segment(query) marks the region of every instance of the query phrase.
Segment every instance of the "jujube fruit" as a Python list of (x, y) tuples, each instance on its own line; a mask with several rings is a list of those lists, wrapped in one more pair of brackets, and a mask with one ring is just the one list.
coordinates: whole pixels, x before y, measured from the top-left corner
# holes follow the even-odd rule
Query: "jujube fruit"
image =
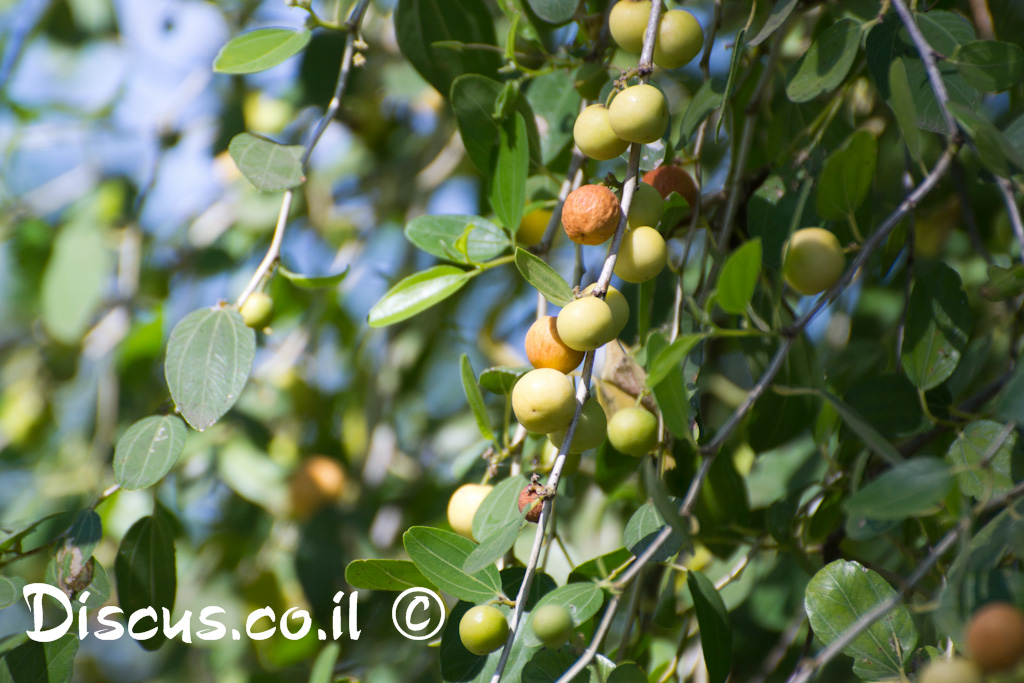
[[(568, 450), (572, 453), (578, 453), (595, 448), (603, 442), (607, 433), (607, 419), (604, 411), (597, 399), (592, 397), (584, 402), (572, 441)], [(560, 448), (568, 429), (568, 425), (562, 429), (548, 434), (549, 442), (558, 448)]]
[(796, 230), (784, 247), (783, 264), (783, 272), (785, 280), (794, 290), (805, 296), (816, 295), (832, 287), (841, 277), (845, 268), (845, 257), (840, 244), (834, 233), (821, 228), (813, 227)]
[(609, 29), (615, 43), (628, 52), (638, 54), (642, 52), (644, 36), (652, 8), (652, 2), (648, 0), (620, 0), (613, 7), (609, 15)]
[(1006, 670), (1016, 665), (1024, 656), (1024, 613), (1014, 605), (1002, 602), (991, 602), (974, 612), (965, 629), (965, 642), (969, 653), (981, 669), (986, 672)]
[(950, 659), (936, 659), (926, 664), (918, 674), (917, 679), (918, 683), (982, 683), (982, 673), (976, 664), (964, 658), (956, 657)]
[(646, 409), (639, 407), (629, 407), (617, 411), (608, 422), (607, 433), (609, 441), (614, 448), (622, 453), (636, 457), (640, 457), (652, 451), (658, 443), (658, 418)]
[(671, 69), (684, 66), (694, 59), (703, 47), (704, 37), (703, 29), (695, 16), (686, 10), (676, 9), (662, 13), (660, 20), (653, 55), (653, 62), (662, 68)]
[(604, 186), (591, 184), (579, 187), (568, 195), (562, 209), (562, 225), (568, 237), (576, 243), (587, 245), (595, 245), (603, 243), (614, 234), (620, 219), (620, 206), (618, 200), (610, 189)]
[(241, 307), (239, 311), (241, 315), (246, 326), (256, 329), (262, 329), (268, 326), (272, 319), (274, 306), (273, 299), (266, 292), (257, 291), (250, 294)]
[(336, 502), (343, 490), (345, 481), (345, 473), (340, 463), (335, 459), (320, 455), (316, 455), (305, 459), (294, 472), (289, 482), (289, 489), (292, 511), (298, 519), (308, 519), (317, 511)]
[(459, 631), (460, 639), (464, 647), (473, 654), (480, 656), (486, 655), (502, 647), (508, 636), (509, 628), (505, 615), (496, 607), (489, 605), (479, 605), (471, 608), (464, 614), (459, 624)]
[(557, 648), (568, 641), (573, 632), (573, 625), (570, 613), (564, 606), (556, 604), (549, 604), (541, 607), (533, 612), (531, 616), (531, 626), (538, 639), (548, 648)]
[(471, 540), (476, 540), (473, 535), (472, 526), (475, 515), (481, 504), (494, 487), (484, 484), (463, 484), (451, 496), (447, 510), (447, 517), (450, 525), (455, 532)]
[(644, 226), (625, 232), (614, 269), (615, 274), (625, 281), (635, 283), (645, 282), (657, 276), (666, 265), (668, 256), (667, 246), (662, 235), (652, 228)]
[(696, 204), (699, 191), (695, 180), (686, 170), (672, 163), (668, 163), (646, 172), (643, 176), (643, 182), (651, 185), (657, 189), (663, 198), (667, 199), (673, 191), (683, 197), (692, 208)]
[(576, 402), (572, 382), (565, 374), (550, 368), (540, 368), (528, 372), (517, 381), (512, 390), (512, 404), (517, 420), (530, 432), (546, 434), (564, 427), (571, 419), (575, 410)]
[(525, 340), (525, 348), (528, 359), (535, 368), (551, 368), (563, 373), (569, 373), (583, 361), (585, 353), (567, 346), (560, 338), (557, 331), (556, 320), (555, 316), (543, 316), (535, 321), (528, 330)]
[(544, 236), (549, 221), (552, 215), (552, 211), (547, 209), (534, 209), (524, 215), (516, 233), (516, 240), (521, 244), (525, 246), (533, 246), (540, 243)]
[(541, 501), (540, 487), (530, 484), (523, 488), (520, 493), (518, 499), (518, 508), (521, 513), (528, 508), (530, 508), (524, 518), (531, 523), (538, 523), (541, 513), (543, 505)]
[(587, 296), (572, 301), (559, 312), (556, 321), (557, 332), (562, 341), (571, 348), (580, 351), (595, 350), (615, 338), (616, 332), (615, 320), (611, 308), (605, 301), (593, 296)]
[[(609, 285), (605, 294), (604, 299), (611, 309), (616, 330), (615, 334), (616, 338), (620, 334), (627, 324), (629, 319), (629, 305), (624, 295), (614, 287)], [(597, 283), (593, 283), (582, 290), (581, 294), (585, 296), (592, 293)]]
[(636, 143), (647, 144), (660, 139), (664, 133), (669, 121), (669, 112), (666, 98), (660, 90), (650, 84), (638, 84), (627, 88), (617, 94), (609, 105), (609, 122), (616, 135), (621, 139)]
[(664, 201), (657, 189), (646, 183), (640, 181), (633, 196), (627, 219), (630, 227), (651, 226), (656, 226), (660, 221), (664, 211)]
[(613, 159), (624, 153), (629, 148), (629, 143), (616, 136), (610, 125), (608, 110), (603, 104), (592, 104), (580, 113), (575, 122), (573, 131), (575, 143), (586, 156), (598, 160), (608, 160)]

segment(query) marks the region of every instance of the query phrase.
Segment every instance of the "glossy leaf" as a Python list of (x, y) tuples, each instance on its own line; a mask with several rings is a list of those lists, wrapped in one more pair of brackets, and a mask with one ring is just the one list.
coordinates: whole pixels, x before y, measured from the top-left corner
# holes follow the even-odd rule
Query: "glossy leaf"
[[(159, 615), (162, 608), (173, 610), (176, 591), (175, 549), (172, 530), (159, 514), (140, 518), (126, 533), (119, 546), (114, 566), (120, 607), (128, 614), (152, 606)], [(154, 638), (139, 642), (147, 649), (157, 649), (164, 640), (163, 633), (159, 631)]]
[(472, 527), (474, 538), (485, 539), (522, 517), (518, 508), (518, 498), (521, 491), (529, 482), (527, 478), (521, 475), (513, 477), (509, 477), (499, 482), (480, 504), (474, 517)]
[(404, 278), (393, 287), (371, 308), (368, 317), (370, 327), (384, 327), (407, 319), (425, 310), (455, 293), (465, 285), (471, 277), (470, 273), (454, 266), (436, 266)]
[(592, 583), (570, 583), (548, 593), (537, 602), (524, 625), (522, 637), (527, 646), (536, 646), (542, 644), (532, 629), (532, 615), (542, 608), (548, 605), (559, 605), (563, 607), (569, 612), (574, 628), (577, 628), (598, 613), (604, 603), (604, 593), (598, 586)]
[(542, 20), (551, 24), (559, 25), (570, 21), (574, 16), (578, 3), (574, 0), (527, 0), (532, 11)]
[(572, 141), (575, 121), (580, 109), (581, 98), (574, 86), (573, 78), (569, 73), (560, 70), (536, 77), (526, 91), (526, 97), (536, 115), (542, 119), (546, 125), (541, 127), (540, 136), (541, 157), (544, 164), (548, 164), (560, 155)]
[(882, 521), (906, 519), (933, 511), (938, 503), (947, 495), (953, 486), (954, 476), (949, 466), (940, 459), (924, 456), (901, 462), (858, 490), (845, 502), (844, 507), (849, 514)]
[(956, 120), (966, 131), (973, 141), (979, 157), (988, 170), (1001, 177), (1007, 178), (1017, 171), (1024, 169), (1024, 155), (1008, 140), (1004, 134), (987, 119), (979, 114), (975, 110), (956, 102), (951, 102), (949, 107)]
[(262, 28), (241, 34), (230, 40), (219, 52), (214, 61), (214, 71), (229, 74), (247, 74), (266, 70), (281, 63), (304, 49), (311, 39), (311, 32), (307, 30), (298, 30), (283, 28)]
[(600, 580), (608, 578), (613, 571), (619, 568), (634, 556), (625, 548), (620, 548), (616, 550), (578, 564), (570, 575), (570, 583), (579, 581)]
[(752, 299), (761, 270), (762, 251), (760, 238), (755, 238), (745, 243), (730, 255), (722, 269), (717, 285), (717, 304), (728, 313), (743, 314)]
[(790, 71), (787, 79), (786, 94), (792, 102), (807, 102), (822, 94), (834, 91), (848, 74), (858, 53), (862, 30), (862, 26), (858, 21), (847, 18), (838, 21), (820, 34)]
[(713, 583), (702, 572), (690, 570), (687, 574), (687, 585), (693, 600), (701, 638), (701, 645), (708, 672), (709, 683), (724, 683), (729, 676), (731, 667), (732, 639), (731, 625), (726, 605)]
[(573, 297), (571, 288), (562, 276), (553, 268), (537, 256), (524, 249), (517, 247), (515, 254), (515, 264), (521, 275), (551, 303), (556, 306), (563, 307), (571, 301)]
[[(503, 90), (502, 84), (492, 79), (477, 75), (471, 74), (457, 78), (451, 85), (451, 99), (455, 117), (467, 155), (480, 172), (487, 176), (493, 167), (498, 148), (496, 143), (500, 134), (500, 124), (493, 116), (499, 98)], [(541, 155), (535, 117), (527, 98), (519, 96), (515, 102), (515, 111), (522, 115), (527, 131), (531, 161), (540, 163)], [(453, 11), (449, 8), (446, 13)]]
[[(690, 407), (689, 398), (682, 373), (669, 370), (664, 379), (651, 388), (664, 419), (666, 427), (677, 438), (686, 438), (690, 429), (689, 420), (692, 412)], [(661, 333), (655, 333), (648, 338), (647, 347), (647, 356), (649, 360), (649, 371), (654, 369), (650, 364), (655, 359), (659, 359), (661, 355), (668, 348), (668, 342)]]
[(947, 451), (946, 458), (950, 464), (956, 466), (959, 472), (958, 480), (961, 492), (976, 499), (984, 499), (1010, 491), (1020, 479), (1020, 471), (1024, 465), (1024, 456), (1016, 449), (1017, 433), (1014, 429), (1006, 430), (1003, 424), (986, 420), (979, 420), (970, 423), (959, 433)]
[(117, 442), (113, 463), (115, 479), (123, 490), (137, 490), (151, 486), (161, 480), (177, 461), (184, 448), (187, 435), (187, 429), (181, 420), (173, 416), (153, 416), (143, 419), (132, 425)]
[(481, 387), (493, 393), (500, 394), (510, 394), (515, 384), (521, 376), (527, 372), (528, 368), (516, 368), (510, 367), (499, 366), (485, 369), (481, 374), (479, 378), (479, 383)]
[(0, 660), (0, 683), (70, 683), (73, 675), (73, 663), (80, 641), (73, 631), (52, 642), (43, 643), (30, 640), (5, 653)]
[[(409, 241), (424, 251), (439, 258), (460, 262), (481, 263), (497, 256), (510, 246), (511, 242), (507, 234), (495, 224), (479, 216), (457, 215), (425, 215), (414, 218), (406, 225), (405, 234)], [(459, 241), (464, 239), (465, 253), (459, 253), (456, 246)]]
[[(893, 588), (875, 572), (855, 562), (836, 560), (818, 571), (811, 580), (805, 591), (805, 608), (816, 637), (826, 646), (836, 640), (879, 604), (895, 595)], [(879, 680), (903, 677), (905, 669), (903, 664), (912, 654), (917, 643), (917, 632), (906, 606), (899, 605), (863, 632), (841, 651), (854, 659), (853, 672), (866, 680)]]
[(523, 214), (526, 197), (526, 184), (529, 168), (529, 146), (525, 121), (520, 113), (514, 111), (510, 118), (500, 125), (496, 154), (492, 156), (492, 165), (488, 174), (488, 195), (492, 208), (499, 219), (510, 232), (514, 233), (518, 227)]
[(1024, 49), (1013, 43), (989, 40), (971, 42), (961, 45), (951, 59), (964, 79), (980, 90), (988, 92), (1001, 92), (1009, 89), (1024, 79)]
[(460, 363), (462, 383), (467, 400), (478, 426), (479, 431), (484, 438), (493, 441), (495, 438), (490, 425), (490, 417), (487, 412), (486, 406), (469, 359), (467, 354), (462, 354)]
[[(195, 429), (202, 431), (211, 426), (236, 403), (249, 376), (255, 354), (255, 332), (246, 326), (238, 312), (228, 308), (209, 308), (195, 311), (184, 318), (174, 327), (168, 340), (165, 364), (165, 376), (174, 402), (186, 421)], [(140, 474), (131, 481), (141, 482), (149, 479), (148, 475)], [(174, 429), (165, 422), (166, 429)]]
[(404, 560), (378, 559), (354, 560), (347, 565), (345, 572), (345, 581), (354, 588), (366, 590), (403, 591), (411, 587), (421, 587), (436, 590), (432, 583), (426, 579), (413, 562)]
[(767, 20), (755, 37), (749, 41), (750, 46), (754, 47), (762, 43), (784, 24), (798, 3), (798, 0), (775, 0), (774, 4)]
[(888, 81), (890, 89), (890, 96), (888, 102), (894, 113), (903, 136), (903, 140), (912, 158), (921, 162), (921, 136), (917, 124), (918, 117), (916, 105), (911, 91), (905, 59), (895, 58), (889, 66)]
[(493, 565), (513, 547), (523, 527), (526, 523), (524, 519), (525, 509), (520, 517), (511, 520), (504, 526), (492, 532), (489, 536), (485, 537), (466, 559), (463, 569), (466, 573), (472, 574)]
[(649, 364), (649, 370), (647, 378), (647, 385), (652, 388), (668, 378), (674, 372), (678, 371), (680, 365), (698, 343), (705, 339), (703, 334), (687, 334), (679, 337), (673, 342), (659, 351), (657, 355)]
[(277, 272), (288, 280), (294, 285), (302, 289), (314, 290), (333, 287), (342, 282), (348, 274), (350, 269), (347, 267), (342, 271), (334, 275), (320, 276), (316, 276), (304, 275), (293, 272), (283, 266), (280, 265)]
[(647, 683), (648, 679), (643, 670), (635, 662), (626, 662), (617, 666), (608, 678), (606, 683)]
[(228, 151), (240, 171), (255, 188), (262, 192), (271, 192), (288, 189), (302, 184), (305, 180), (302, 161), (305, 150), (302, 145), (282, 145), (265, 138), (247, 133), (240, 133), (231, 140)]
[(840, 220), (852, 215), (866, 198), (873, 182), (878, 158), (878, 145), (874, 135), (865, 130), (860, 130), (853, 135), (842, 148), (832, 153), (827, 159), (819, 181), (817, 195), (817, 210), (821, 217), (832, 220)]
[[(666, 526), (665, 520), (657, 510), (653, 503), (646, 503), (635, 512), (628, 522), (623, 533), (623, 541), (625, 545), (635, 556), (639, 556), (647, 549)], [(651, 558), (651, 562), (663, 562), (669, 560), (679, 551), (684, 539), (678, 532), (673, 531), (666, 542), (661, 545)]]
[(680, 138), (678, 143), (681, 147), (687, 143), (702, 121), (715, 110), (722, 106), (726, 90), (726, 80), (720, 77), (713, 77), (705, 81), (691, 99), (683, 116), (680, 126)]
[(946, 265), (938, 263), (929, 270), (918, 275), (907, 307), (906, 332), (902, 355), (904, 370), (908, 377), (919, 389), (926, 390), (934, 388), (950, 377), (966, 348), (971, 328), (971, 311), (958, 274)]
[(439, 588), (455, 597), (469, 602), (482, 603), (501, 595), (501, 583), (497, 568), (493, 566), (472, 574), (462, 571), (466, 560), (477, 544), (452, 532), (428, 527), (414, 526), (405, 532), (403, 539), (405, 549), (416, 566), (426, 578)]
[(91, 558), (96, 547), (102, 539), (102, 524), (100, 516), (93, 509), (84, 509), (77, 514), (68, 533), (68, 540), (78, 552), (80, 561), (86, 561)]

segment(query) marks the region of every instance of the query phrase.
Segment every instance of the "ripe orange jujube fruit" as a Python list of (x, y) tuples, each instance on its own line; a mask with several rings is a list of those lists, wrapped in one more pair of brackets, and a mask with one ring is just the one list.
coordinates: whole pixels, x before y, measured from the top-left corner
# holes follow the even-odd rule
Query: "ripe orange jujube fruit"
[(525, 345), (526, 354), (531, 364), (536, 368), (550, 368), (568, 374), (584, 360), (585, 352), (571, 348), (562, 341), (558, 334), (555, 316), (544, 316), (535, 321), (526, 334)]
[(643, 175), (642, 182), (653, 185), (665, 200), (674, 191), (685, 199), (691, 207), (695, 205), (698, 197), (699, 189), (694, 179), (686, 170), (674, 164), (664, 164), (656, 168), (648, 171)]
[(289, 482), (289, 488), (292, 510), (298, 519), (308, 519), (317, 511), (336, 502), (342, 492), (345, 481), (345, 474), (341, 465), (337, 460), (321, 455), (314, 455), (304, 460), (295, 471)]
[(586, 245), (597, 245), (606, 241), (614, 234), (620, 220), (620, 206), (618, 200), (610, 189), (602, 185), (589, 184), (581, 186), (568, 195), (562, 209), (562, 222), (565, 232), (572, 241)]
[(540, 495), (541, 487), (530, 484), (523, 488), (519, 494), (518, 503), (518, 508), (521, 513), (532, 505), (525, 517), (527, 521), (534, 523), (538, 522), (542, 511), (543, 503), (540, 499)]
[(973, 614), (965, 629), (965, 643), (970, 654), (979, 667), (986, 672), (1007, 670), (1013, 667), (1024, 658), (1024, 613), (1017, 607), (1011, 604), (1002, 602), (992, 602), (983, 606)]

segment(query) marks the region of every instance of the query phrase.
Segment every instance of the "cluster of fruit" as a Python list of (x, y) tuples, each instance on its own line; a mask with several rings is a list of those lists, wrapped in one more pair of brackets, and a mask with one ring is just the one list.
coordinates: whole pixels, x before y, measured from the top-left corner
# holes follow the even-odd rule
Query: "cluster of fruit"
[[(1016, 606), (1001, 602), (993, 602), (985, 605), (974, 613), (966, 626), (964, 640), (971, 659), (960, 657), (933, 660), (922, 669), (917, 678), (919, 683), (982, 683), (985, 674), (1004, 674), (1018, 667), (1024, 659), (1024, 613)], [(1018, 676), (1012, 680), (1021, 680)]]
[[(490, 605), (479, 605), (471, 608), (464, 614), (459, 624), (459, 633), (461, 642), (471, 653), (482, 656), (494, 651), (503, 646), (508, 636), (509, 628), (505, 615), (497, 607)], [(548, 648), (557, 648), (569, 640), (575, 629), (571, 614), (564, 606), (557, 604), (549, 604), (536, 609), (530, 617), (530, 626), (537, 638)]]

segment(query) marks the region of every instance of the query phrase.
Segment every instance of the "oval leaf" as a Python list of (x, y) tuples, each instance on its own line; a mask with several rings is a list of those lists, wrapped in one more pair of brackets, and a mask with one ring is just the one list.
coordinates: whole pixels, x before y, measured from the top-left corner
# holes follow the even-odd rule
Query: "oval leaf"
[(184, 449), (187, 430), (183, 422), (174, 416), (152, 416), (134, 423), (118, 441), (115, 451), (113, 464), (115, 479), (123, 490), (138, 490), (155, 484), (171, 469)]
[(528, 0), (529, 6), (537, 16), (544, 21), (553, 24), (563, 24), (572, 19), (578, 5), (577, 0)]
[(566, 147), (572, 141), (574, 124), (580, 108), (581, 98), (574, 85), (573, 77), (566, 71), (557, 71), (536, 77), (526, 91), (526, 97), (534, 112), (547, 124), (540, 133), (540, 143), (543, 163), (547, 164), (554, 160)]
[(21, 600), (22, 594), (22, 590), (25, 584), (24, 580), (19, 577), (12, 577), (0, 576), (0, 609), (5, 608)]
[(832, 220), (840, 220), (853, 214), (866, 198), (874, 178), (878, 155), (877, 142), (874, 135), (864, 129), (855, 133), (843, 147), (830, 155), (826, 161), (818, 186), (816, 207), (821, 217)]
[(24, 682), (55, 683), (66, 683), (72, 680), (74, 658), (80, 642), (76, 634), (69, 633), (51, 642), (43, 643), (30, 640), (5, 653), (0, 660), (0, 681), (20, 683)]
[(231, 139), (228, 152), (240, 171), (255, 188), (263, 193), (293, 188), (305, 181), (302, 160), (306, 149), (299, 145), (281, 145), (265, 138), (242, 132)]
[(904, 369), (908, 377), (919, 389), (926, 390), (934, 388), (946, 380), (953, 373), (967, 344), (971, 326), (971, 310), (958, 273), (939, 262), (926, 272), (919, 273), (909, 301), (906, 320), (906, 335), (902, 356)]
[(193, 428), (202, 431), (211, 426), (236, 403), (250, 373), (255, 353), (255, 332), (244, 324), (242, 317), (236, 310), (225, 308), (213, 308), (195, 311), (184, 318), (172, 330), (168, 343), (165, 364), (165, 376), (173, 399), (179, 411)]
[(729, 676), (731, 665), (732, 641), (731, 625), (726, 605), (712, 582), (699, 571), (689, 571), (687, 575), (687, 584), (693, 600), (701, 638), (701, 645), (708, 672), (709, 683), (724, 683)]
[(481, 387), (493, 393), (500, 394), (509, 394), (520, 377), (529, 370), (525, 368), (517, 368), (501, 366), (484, 369), (479, 378), (479, 383)]
[(295, 273), (282, 266), (277, 269), (279, 273), (297, 287), (309, 290), (333, 287), (343, 281), (349, 272), (348, 266), (341, 272), (334, 275), (322, 276), (311, 276)]
[(518, 495), (529, 482), (523, 475), (513, 477), (509, 477), (497, 484), (491, 492), (487, 495), (478, 508), (473, 520), (472, 528), (474, 538), (485, 539), (522, 517), (518, 508)]
[(529, 145), (525, 121), (519, 112), (513, 112), (510, 118), (503, 122), (500, 127), (496, 153), (492, 158), (492, 165), (488, 174), (488, 197), (495, 214), (510, 232), (515, 232), (519, 225), (523, 213), (526, 200), (526, 183), (529, 165)]
[(55, 238), (51, 255), (44, 271), (41, 287), (41, 308), (43, 324), (50, 335), (63, 344), (76, 344), (89, 328), (103, 300), (113, 266), (113, 258), (103, 231), (93, 224), (74, 222), (62, 228)]
[[(505, 86), (497, 81), (473, 73), (456, 79), (451, 85), (451, 99), (455, 117), (466, 152), (472, 162), (482, 174), (488, 175), (493, 167), (498, 148), (495, 142), (499, 137), (500, 124), (492, 117)], [(531, 160), (540, 164), (539, 136), (534, 114), (527, 98), (518, 96), (515, 101), (515, 111), (521, 114), (526, 125)], [(448, 13), (454, 10), (446, 8), (443, 12)]]
[(727, 313), (742, 314), (752, 299), (761, 270), (762, 252), (760, 238), (755, 238), (745, 243), (730, 255), (722, 269), (718, 282), (718, 304)]
[(500, 558), (513, 547), (523, 527), (526, 523), (524, 519), (526, 511), (525, 508), (520, 517), (512, 520), (503, 527), (495, 531), (487, 537), (469, 554), (462, 569), (469, 574), (473, 574), (495, 563)]
[(489, 423), (490, 418), (487, 412), (483, 397), (477, 382), (475, 374), (467, 354), (462, 354), (461, 359), (461, 379), (468, 403), (472, 411), (481, 435), (486, 439), (493, 441), (495, 438)]
[(946, 460), (960, 470), (958, 481), (963, 494), (979, 499), (1002, 494), (1012, 490), (1015, 484), (1014, 471), (1014, 459), (1019, 469), (1022, 463), (1021, 455), (1016, 451), (1017, 432), (1012, 429), (1006, 430), (1004, 425), (993, 421), (982, 420), (969, 423), (950, 446), (946, 454)]
[[(656, 508), (653, 503), (645, 503), (630, 519), (623, 533), (623, 540), (626, 547), (636, 556), (640, 556), (666, 526), (666, 522)], [(654, 554), (651, 558), (651, 562), (662, 562), (671, 558), (679, 551), (684, 539), (677, 532), (673, 531), (671, 536)]]
[(517, 247), (515, 255), (515, 262), (518, 269), (525, 279), (551, 303), (556, 306), (563, 307), (573, 299), (572, 290), (568, 284), (557, 271), (537, 256), (524, 249)]
[(348, 564), (345, 573), (345, 580), (352, 588), (370, 590), (403, 591), (411, 587), (424, 587), (432, 590), (436, 590), (432, 583), (427, 580), (413, 562), (405, 560), (375, 559), (356, 560)]
[(462, 569), (467, 558), (476, 546), (472, 541), (452, 532), (426, 527), (411, 527), (403, 536), (404, 549), (424, 576), (442, 590), (461, 600), (476, 603), (483, 603), (501, 595), (501, 582), (497, 568), (492, 566), (471, 575)]
[(882, 521), (901, 520), (929, 512), (948, 494), (953, 484), (953, 474), (948, 465), (934, 457), (918, 457), (898, 464), (864, 486), (845, 502), (844, 507), (849, 514)]
[(965, 80), (980, 90), (993, 93), (1008, 90), (1024, 78), (1024, 49), (1015, 44), (1001, 41), (974, 41), (961, 46), (951, 61), (956, 65), (958, 70)]
[[(459, 215), (424, 215), (412, 219), (405, 227), (406, 238), (420, 249), (439, 258), (464, 263), (481, 263), (497, 256), (510, 246), (510, 240), (507, 234), (495, 224), (479, 216)], [(459, 253), (457, 245), (464, 237), (465, 253)]]
[[(162, 608), (173, 609), (176, 591), (175, 551), (172, 530), (159, 514), (140, 518), (126, 533), (119, 546), (114, 566), (119, 604), (127, 615), (151, 606), (160, 614)], [(147, 649), (157, 649), (162, 643), (165, 637), (159, 631), (154, 638), (139, 642)]]
[(214, 71), (231, 74), (245, 74), (263, 71), (279, 64), (300, 51), (307, 45), (311, 37), (310, 31), (281, 28), (264, 28), (242, 34), (230, 40), (219, 52), (214, 61)]
[(855, 20), (847, 18), (837, 22), (823, 31), (793, 67), (789, 74), (786, 89), (787, 95), (792, 102), (807, 102), (822, 94), (835, 90), (850, 71), (859, 49), (862, 25)]
[(452, 266), (436, 266), (404, 278), (388, 291), (371, 309), (368, 316), (368, 322), (371, 327), (382, 327), (406, 320), (450, 296), (463, 287), (471, 277), (471, 273)]

